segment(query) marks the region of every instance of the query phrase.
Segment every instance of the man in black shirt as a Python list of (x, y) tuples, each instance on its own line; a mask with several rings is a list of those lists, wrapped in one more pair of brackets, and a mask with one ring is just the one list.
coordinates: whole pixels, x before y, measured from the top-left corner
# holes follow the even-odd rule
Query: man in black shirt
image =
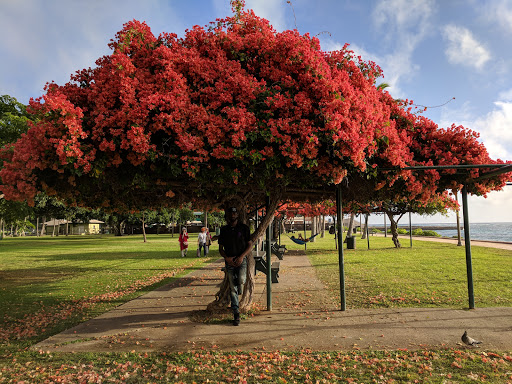
[(253, 242), (250, 239), (250, 230), (248, 226), (238, 221), (239, 217), (237, 208), (231, 207), (226, 210), (226, 220), (228, 225), (221, 227), (219, 238), (219, 252), (224, 258), (230, 286), (230, 292), (231, 306), (234, 316), (233, 325), (238, 326), (240, 322), (239, 303), (238, 295), (242, 295), (244, 286), (246, 281), (247, 267), (247, 255), (251, 254)]

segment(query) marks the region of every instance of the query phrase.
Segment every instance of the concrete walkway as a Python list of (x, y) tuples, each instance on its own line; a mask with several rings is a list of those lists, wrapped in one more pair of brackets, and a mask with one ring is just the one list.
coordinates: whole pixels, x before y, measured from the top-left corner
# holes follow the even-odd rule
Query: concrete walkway
[[(195, 311), (204, 310), (213, 299), (223, 275), (220, 260), (190, 274), (180, 280), (177, 284), (165, 286), (120, 306), (109, 312), (50, 338), (36, 345), (35, 349), (63, 351), (188, 351), (202, 348), (220, 350), (295, 350), (305, 348), (316, 350), (387, 349), (405, 348), (409, 349), (450, 347), (455, 348), (467, 348), (461, 344), (460, 338), (465, 329), (469, 335), (485, 342), (480, 349), (512, 352), (512, 308), (481, 308), (470, 310), (420, 308), (386, 309), (350, 309), (344, 312), (327, 296), (325, 287), (317, 278), (308, 258), (299, 252), (288, 252), (281, 264), (279, 284), (272, 284), (272, 312), (263, 310), (260, 314), (243, 320), (239, 327), (233, 327), (231, 323), (207, 324), (192, 321), (191, 316)], [(255, 298), (262, 308), (266, 308), (265, 276), (258, 272), (256, 279)]]

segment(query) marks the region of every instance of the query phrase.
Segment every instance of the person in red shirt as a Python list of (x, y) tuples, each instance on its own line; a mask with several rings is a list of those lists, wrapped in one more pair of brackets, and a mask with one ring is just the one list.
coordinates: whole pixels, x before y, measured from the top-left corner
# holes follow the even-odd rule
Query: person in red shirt
[(188, 238), (189, 236), (186, 227), (183, 227), (179, 237), (179, 241), (181, 253), (181, 257), (185, 257), (187, 255), (188, 243)]

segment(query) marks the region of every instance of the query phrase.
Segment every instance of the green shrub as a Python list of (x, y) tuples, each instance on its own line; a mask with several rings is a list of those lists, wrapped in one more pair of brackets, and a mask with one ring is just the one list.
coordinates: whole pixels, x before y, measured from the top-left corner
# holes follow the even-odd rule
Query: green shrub
[(414, 229), (412, 232), (413, 235), (420, 236), (424, 235), (424, 233), (422, 229), (423, 228), (416, 228), (418, 229)]
[(426, 230), (424, 231), (423, 232), (423, 236), (431, 236), (436, 237), (440, 237), (442, 236), (433, 230)]

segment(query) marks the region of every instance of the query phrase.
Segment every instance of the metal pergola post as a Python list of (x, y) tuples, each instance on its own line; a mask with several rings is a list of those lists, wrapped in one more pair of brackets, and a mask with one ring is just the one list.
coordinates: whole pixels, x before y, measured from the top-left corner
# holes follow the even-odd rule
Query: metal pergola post
[[(271, 274), (271, 222), (266, 229), (266, 262), (267, 272), (266, 276), (267, 294), (267, 310), (272, 312), (272, 297)], [(268, 195), (266, 198), (266, 214), (268, 215), (270, 204), (270, 198)]]
[(367, 243), (368, 251), (370, 248), (369, 231), (369, 215), (367, 212), (365, 219), (365, 231), (366, 233)]
[[(458, 243), (457, 241), (457, 246), (462, 246), (461, 238), (460, 219), (460, 214), (459, 209), (457, 209), (456, 214), (457, 232), (457, 237)], [(459, 193), (455, 192), (455, 198), (458, 204), (458, 194)]]
[(345, 312), (346, 308), (345, 285), (344, 263), (343, 244), (342, 227), (343, 229), (342, 200), (342, 196), (341, 185), (337, 185), (336, 190), (336, 201), (337, 217), (342, 219), (338, 219), (337, 224), (338, 253), (339, 259), (340, 290), (341, 307), (340, 310)]
[[(306, 216), (304, 212), (304, 239), (307, 239), (307, 237), (306, 230), (307, 232), (306, 225)], [(307, 250), (307, 244), (306, 242), (304, 243), (305, 251)]]
[(467, 192), (467, 188), (464, 184), (462, 191), (463, 212), (464, 224), (464, 234), (465, 244), (466, 258), (467, 280), (468, 285), (469, 307), (470, 309), (474, 309), (475, 305), (473, 283), (472, 260), (471, 250), (470, 231), (468, 205)]
[(409, 226), (410, 242), (410, 246), (412, 249), (413, 244), (412, 233), (412, 215), (410, 211), (409, 212)]

